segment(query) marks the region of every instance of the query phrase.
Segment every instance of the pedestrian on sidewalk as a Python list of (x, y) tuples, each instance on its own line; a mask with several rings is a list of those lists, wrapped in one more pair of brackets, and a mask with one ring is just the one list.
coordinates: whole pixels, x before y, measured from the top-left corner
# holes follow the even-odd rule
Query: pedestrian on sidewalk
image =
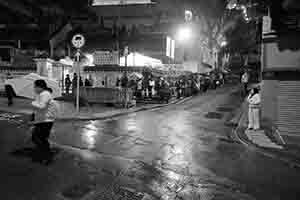
[(7, 98), (8, 104), (9, 107), (13, 105), (14, 101), (13, 100), (15, 96), (16, 96), (14, 91), (11, 85), (7, 84), (5, 84), (5, 93)]
[(77, 79), (78, 77), (76, 73), (74, 73), (72, 81), (72, 95), (75, 97), (77, 86)]
[(67, 74), (65, 80), (66, 94), (69, 94), (70, 89), (72, 82), (70, 78), (70, 76), (71, 75)]
[(148, 90), (149, 98), (152, 98), (154, 93), (153, 88), (154, 90), (155, 82), (152, 78), (149, 79)]
[(36, 152), (33, 158), (34, 161), (40, 162), (44, 164), (49, 164), (52, 159), (52, 155), (48, 139), (50, 135), (52, 127), (57, 115), (57, 106), (53, 99), (51, 94), (52, 90), (49, 88), (44, 80), (36, 80), (34, 83), (34, 90), (37, 95), (35, 101), (32, 102), (32, 106), (33, 106), (35, 110), (32, 135), (32, 140), (36, 147)]
[(8, 101), (8, 106), (12, 106), (13, 104), (13, 98), (16, 96), (12, 86), (11, 85), (7, 83), (7, 81), (13, 78), (11, 74), (9, 73), (7, 73), (7, 75), (5, 83), (5, 91)]
[(242, 86), (243, 87), (242, 90), (242, 94), (244, 97), (247, 96), (248, 90), (249, 74), (247, 71), (245, 71), (242, 76), (241, 80)]
[(255, 130), (259, 130), (260, 128), (260, 108), (261, 98), (259, 93), (259, 89), (257, 88), (253, 88), (250, 93), (247, 99), (248, 103), (249, 103), (248, 120), (249, 121), (248, 128), (250, 130), (254, 129)]

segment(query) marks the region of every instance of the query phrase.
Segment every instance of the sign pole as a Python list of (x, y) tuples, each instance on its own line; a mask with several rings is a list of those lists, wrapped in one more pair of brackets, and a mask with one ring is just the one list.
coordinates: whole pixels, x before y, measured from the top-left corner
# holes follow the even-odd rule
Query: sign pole
[(77, 80), (76, 97), (76, 110), (78, 114), (80, 110), (79, 111), (80, 104), (79, 100), (80, 96), (79, 94), (80, 90), (80, 48), (82, 48), (85, 44), (85, 40), (84, 36), (80, 34), (77, 34), (73, 36), (72, 41), (73, 46), (77, 49), (77, 51), (75, 55), (75, 66), (77, 69)]
[(125, 73), (127, 81), (126, 87), (125, 90), (125, 107), (128, 108), (128, 101), (127, 103), (128, 94), (127, 96), (128, 90), (128, 82), (129, 82), (127, 70), (127, 55), (125, 55), (125, 68), (126, 66)]
[(76, 110), (78, 114), (80, 110), (80, 101), (79, 103), (80, 93), (79, 95), (80, 91), (80, 62), (79, 64), (80, 58), (80, 56), (79, 49), (76, 54), (76, 63), (75, 61), (77, 72), (77, 78), (76, 82), (77, 80), (76, 96)]
[(128, 103), (127, 98), (128, 100), (128, 94), (127, 94), (129, 90), (128, 89), (129, 82), (127, 70), (127, 62), (129, 51), (128, 46), (125, 46), (124, 52), (125, 60), (125, 75), (127, 82), (125, 88), (125, 108), (128, 108)]

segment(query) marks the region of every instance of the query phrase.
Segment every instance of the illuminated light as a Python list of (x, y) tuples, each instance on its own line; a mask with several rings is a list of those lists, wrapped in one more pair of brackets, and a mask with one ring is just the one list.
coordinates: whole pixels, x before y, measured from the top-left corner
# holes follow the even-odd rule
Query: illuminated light
[(188, 10), (186, 10), (185, 13), (185, 20), (188, 21), (192, 21), (193, 17), (193, 15), (192, 11)]
[(237, 6), (237, 0), (230, 0), (228, 4), (227, 3), (227, 8), (231, 10), (236, 8)]
[(96, 137), (98, 134), (97, 135), (98, 130), (96, 126), (95, 128), (94, 122), (90, 122), (92, 123), (86, 125), (84, 128), (84, 129), (81, 135), (82, 139), (85, 143), (86, 144), (88, 149), (94, 149), (96, 145)]
[[(147, 56), (145, 56), (136, 52), (132, 53), (130, 53), (127, 57), (127, 65), (130, 66), (155, 66), (153, 67), (163, 66), (163, 64), (161, 60), (152, 58)], [(124, 56), (120, 58), (120, 64), (121, 66), (125, 66), (125, 58)]]
[(94, 66), (94, 56), (91, 54), (87, 54), (85, 55), (87, 58), (86, 65), (89, 66)]
[(93, 0), (92, 6), (109, 6), (126, 5), (143, 4), (156, 4), (150, 0)]
[(179, 29), (177, 37), (178, 40), (182, 42), (186, 41), (192, 38), (192, 31), (191, 29), (187, 27), (182, 27), (184, 28)]
[(221, 47), (225, 47), (227, 45), (227, 41), (222, 41), (221, 43)]

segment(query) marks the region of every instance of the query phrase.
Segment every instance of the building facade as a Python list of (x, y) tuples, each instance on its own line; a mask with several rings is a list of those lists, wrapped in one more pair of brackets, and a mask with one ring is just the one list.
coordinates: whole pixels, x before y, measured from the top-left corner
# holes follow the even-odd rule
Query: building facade
[(300, 40), (299, 36), (300, 26), (299, 27), (300, 21), (299, 12), (294, 11), (295, 15), (282, 15), (282, 13), (288, 13), (288, 10), (282, 6), (285, 4), (274, 4), (270, 7), (271, 12), (269, 16), (264, 17), (262, 53), (262, 113), (264, 120), (272, 125), (275, 135), (282, 142), (289, 144), (300, 144)]

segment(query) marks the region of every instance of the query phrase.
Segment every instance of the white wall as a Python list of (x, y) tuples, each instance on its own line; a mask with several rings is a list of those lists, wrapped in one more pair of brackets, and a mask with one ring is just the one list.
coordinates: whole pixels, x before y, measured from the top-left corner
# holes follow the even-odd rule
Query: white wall
[(290, 68), (299, 68), (300, 70), (300, 51), (293, 51), (289, 50), (279, 51), (277, 44), (278, 43), (267, 43), (263, 45), (263, 65), (265, 69), (272, 68), (283, 68), (281, 67)]

